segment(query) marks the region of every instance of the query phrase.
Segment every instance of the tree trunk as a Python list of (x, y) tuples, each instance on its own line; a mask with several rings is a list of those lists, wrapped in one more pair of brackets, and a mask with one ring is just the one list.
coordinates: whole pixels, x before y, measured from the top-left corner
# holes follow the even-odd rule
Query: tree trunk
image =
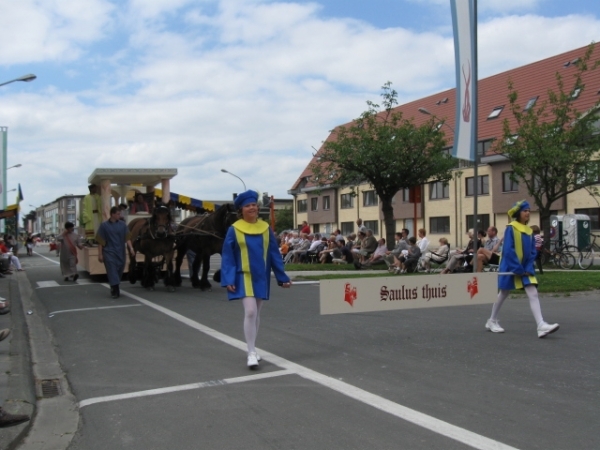
[(387, 248), (390, 250), (394, 249), (396, 228), (395, 226), (396, 222), (394, 218), (393, 208), (392, 203), (392, 198), (388, 199), (381, 199), (381, 204), (382, 212), (384, 217), (385, 231), (385, 236)]

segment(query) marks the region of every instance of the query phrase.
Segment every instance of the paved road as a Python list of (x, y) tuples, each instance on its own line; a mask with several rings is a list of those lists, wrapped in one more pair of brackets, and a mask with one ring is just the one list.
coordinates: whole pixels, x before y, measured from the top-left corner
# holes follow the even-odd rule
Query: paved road
[(241, 303), (227, 301), (221, 287), (207, 293), (192, 289), (187, 281), (173, 294), (161, 286), (151, 293), (138, 285), (122, 284), (123, 296), (117, 300), (110, 299), (108, 286), (82, 278), (77, 284), (62, 281), (55, 257), (41, 250), (40, 255), (30, 259), (26, 273), (33, 288), (37, 311), (43, 311), (55, 340), (60, 361), (78, 403), (81, 420), (70, 447), (77, 450), (112, 449), (467, 449), (599, 449), (600, 385), (599, 330), (600, 305), (597, 294), (543, 298), (544, 317), (561, 323), (560, 331), (544, 340), (538, 339), (526, 299), (509, 300), (502, 311), (501, 324), (508, 331), (500, 336), (483, 330), (489, 311), (488, 305), (331, 316), (319, 316), (318, 289), (315, 285), (296, 285), (288, 291), (273, 286), (273, 297), (264, 308), (258, 344), (264, 360), (257, 372), (245, 368)]

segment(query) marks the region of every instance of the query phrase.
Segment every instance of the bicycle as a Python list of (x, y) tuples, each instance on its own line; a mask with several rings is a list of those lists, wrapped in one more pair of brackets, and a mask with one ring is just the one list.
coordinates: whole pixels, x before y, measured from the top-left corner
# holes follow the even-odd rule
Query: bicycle
[(594, 261), (595, 253), (596, 251), (600, 252), (600, 245), (596, 244), (596, 240), (599, 236), (591, 234), (592, 242), (579, 251), (579, 259), (578, 264), (581, 269), (585, 270), (592, 266)]
[(542, 267), (549, 262), (560, 268), (567, 270), (573, 269), (575, 265), (578, 261), (573, 252), (579, 253), (579, 248), (564, 243), (559, 245), (555, 243), (554, 250), (543, 248), (540, 257), (539, 255)]

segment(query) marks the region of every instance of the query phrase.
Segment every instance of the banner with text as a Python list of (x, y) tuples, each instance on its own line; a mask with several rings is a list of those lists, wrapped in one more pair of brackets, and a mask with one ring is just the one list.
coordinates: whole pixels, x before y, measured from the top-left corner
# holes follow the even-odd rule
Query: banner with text
[(348, 279), (320, 280), (320, 311), (322, 315), (328, 314), (351, 313), (450, 306), (459, 306), (494, 303), (497, 296), (497, 273), (486, 272), (444, 275), (405, 275), (385, 277), (359, 277)]

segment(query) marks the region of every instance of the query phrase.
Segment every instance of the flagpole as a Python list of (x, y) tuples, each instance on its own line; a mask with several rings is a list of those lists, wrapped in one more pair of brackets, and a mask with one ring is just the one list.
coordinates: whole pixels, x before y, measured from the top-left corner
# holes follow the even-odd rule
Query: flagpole
[(478, 23), (477, 0), (473, 0), (473, 40), (474, 50), (473, 73), (473, 105), (472, 116), (473, 118), (472, 146), (474, 165), (474, 195), (473, 218), (474, 229), (473, 262), (474, 271), (478, 271), (478, 261), (477, 257), (478, 243), (478, 191), (479, 187), (478, 176), (478, 165), (479, 161), (478, 148), (478, 63)]

